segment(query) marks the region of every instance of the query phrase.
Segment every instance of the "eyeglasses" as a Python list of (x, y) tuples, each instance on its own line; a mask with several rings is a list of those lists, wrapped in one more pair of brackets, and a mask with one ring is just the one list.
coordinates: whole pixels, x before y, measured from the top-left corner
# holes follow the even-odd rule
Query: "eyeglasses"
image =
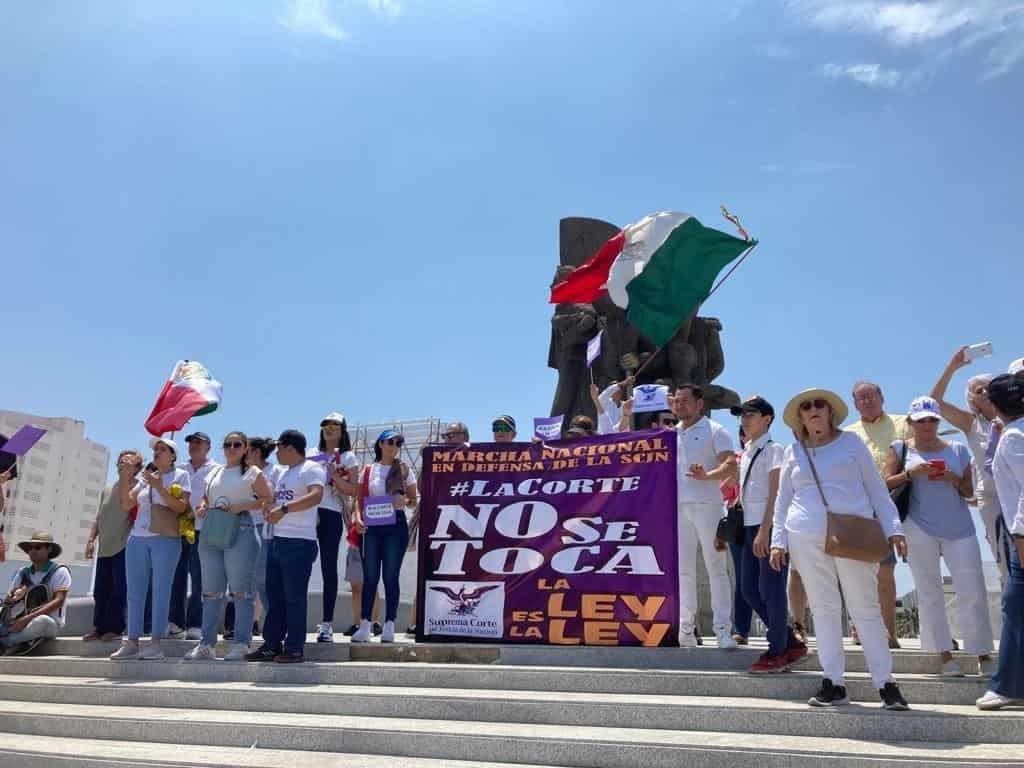
[(400, 437), (394, 438), (389, 438), (384, 441), (384, 443), (390, 446), (401, 447), (404, 443), (404, 438)]
[(241, 441), (234, 441), (230, 442), (223, 442), (223, 449), (239, 449), (244, 448), (246, 444)]
[(827, 400), (820, 398), (815, 399), (802, 402), (799, 407), (801, 411), (808, 411), (812, 409), (824, 409), (828, 407)]

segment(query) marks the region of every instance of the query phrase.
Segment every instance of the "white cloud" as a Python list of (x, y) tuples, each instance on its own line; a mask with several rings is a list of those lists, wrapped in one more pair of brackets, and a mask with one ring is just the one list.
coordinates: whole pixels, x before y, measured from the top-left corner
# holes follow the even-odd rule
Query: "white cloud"
[(331, 15), (328, 0), (288, 0), (285, 10), (278, 18), (278, 22), (283, 26), (293, 32), (320, 36), (335, 40), (346, 40), (350, 35), (335, 22)]
[(999, 77), (1008, 73), (1024, 58), (1024, 2), (1020, 0), (938, 0), (907, 2), (895, 2), (891, 0), (789, 0), (786, 7), (807, 25), (827, 31), (846, 31), (878, 37), (901, 49), (922, 48), (932, 61), (938, 61), (947, 56), (976, 48), (986, 48), (986, 69), (982, 78)]
[(830, 79), (848, 79), (871, 87), (892, 88), (898, 87), (903, 79), (903, 73), (895, 70), (887, 70), (877, 63), (867, 64), (837, 65), (831, 62), (823, 66), (821, 71), (824, 76)]
[(375, 14), (395, 18), (402, 13), (402, 4), (396, 0), (348, 0), (338, 3), (333, 3), (329, 0), (286, 0), (284, 10), (278, 17), (278, 23), (295, 33), (314, 35), (340, 41), (348, 39), (351, 34), (336, 21), (332, 5), (339, 5), (343, 7), (360, 6)]

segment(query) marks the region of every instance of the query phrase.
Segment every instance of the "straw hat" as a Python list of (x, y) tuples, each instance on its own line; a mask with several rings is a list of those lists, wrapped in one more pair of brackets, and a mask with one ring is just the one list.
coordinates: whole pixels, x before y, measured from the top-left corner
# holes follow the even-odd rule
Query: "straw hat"
[(817, 388), (811, 388), (803, 391), (794, 396), (787, 404), (784, 410), (783, 420), (790, 428), (799, 433), (802, 427), (799, 414), (800, 404), (806, 401), (816, 399), (823, 399), (831, 405), (833, 426), (838, 429), (848, 415), (848, 408), (840, 396), (831, 391)]
[(19, 542), (17, 546), (29, 555), (31, 545), (36, 544), (47, 544), (50, 548), (50, 560), (55, 559), (59, 557), (62, 552), (61, 546), (55, 543), (51, 534), (41, 531), (36, 531), (30, 540)]

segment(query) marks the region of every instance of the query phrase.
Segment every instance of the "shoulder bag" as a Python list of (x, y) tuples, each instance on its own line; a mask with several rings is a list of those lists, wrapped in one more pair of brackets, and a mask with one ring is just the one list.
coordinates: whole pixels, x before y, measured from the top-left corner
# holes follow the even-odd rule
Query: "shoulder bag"
[(849, 559), (872, 563), (877, 563), (886, 558), (892, 549), (877, 519), (848, 514), (841, 514), (832, 512), (825, 496), (811, 454), (801, 441), (801, 445), (808, 460), (815, 483), (827, 514), (827, 528), (824, 549), (825, 553), (833, 557)]
[[(909, 513), (909, 507), (911, 495), (912, 483), (910, 480), (890, 490), (890, 495), (897, 509), (900, 521), (904, 523)], [(901, 440), (902, 446), (899, 468), (900, 473), (904, 471), (906, 466), (906, 460), (908, 448), (906, 440)]]
[[(240, 527), (240, 514), (234, 514), (227, 510), (220, 507), (207, 507), (202, 529), (201, 541), (204, 546), (219, 550), (226, 550), (233, 546), (237, 538)], [(209, 489), (215, 480), (223, 474), (224, 467), (219, 467), (217, 476), (207, 481), (207, 497), (209, 497)]]

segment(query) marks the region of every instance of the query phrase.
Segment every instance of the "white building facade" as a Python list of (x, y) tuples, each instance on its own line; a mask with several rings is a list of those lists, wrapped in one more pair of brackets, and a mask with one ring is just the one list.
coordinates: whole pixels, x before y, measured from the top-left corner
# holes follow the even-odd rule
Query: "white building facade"
[(44, 417), (0, 409), (0, 431), (10, 437), (21, 427), (27, 424), (46, 429), (46, 433), (27, 454), (18, 461), (18, 477), (4, 485), (5, 500), (3, 514), (4, 534), (10, 560), (28, 560), (26, 556), (15, 544), (40, 530), (49, 531), (63, 548), (61, 561), (70, 564), (86, 564), (85, 549), (90, 526), (96, 515), (101, 493), (106, 482), (110, 456), (108, 448), (86, 438), (84, 422), (64, 417)]

